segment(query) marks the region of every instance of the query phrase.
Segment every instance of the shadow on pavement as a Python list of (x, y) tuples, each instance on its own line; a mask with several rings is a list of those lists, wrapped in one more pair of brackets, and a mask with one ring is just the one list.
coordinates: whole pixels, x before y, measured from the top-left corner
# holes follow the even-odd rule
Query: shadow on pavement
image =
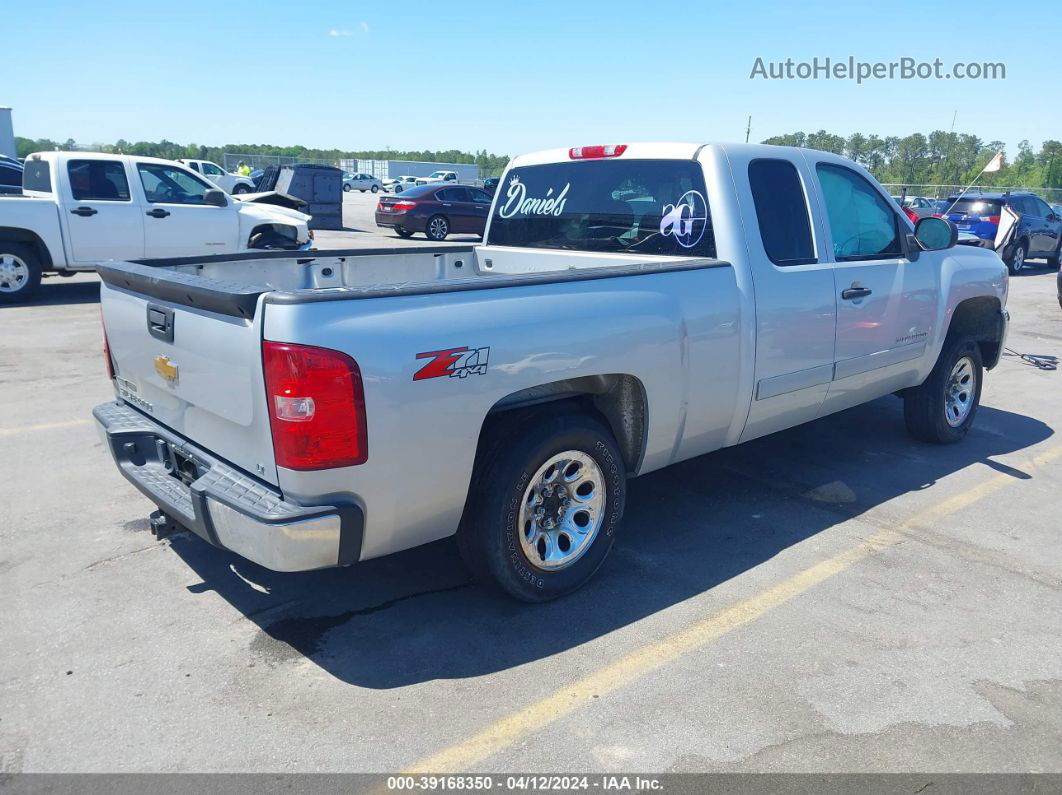
[(30, 306), (69, 305), (93, 303), (99, 303), (100, 283), (96, 278), (91, 281), (71, 281), (62, 277), (54, 277), (43, 280), (34, 297), (30, 300), (11, 306)]
[[(250, 650), (275, 663), (304, 656), (342, 681), (369, 688), (393, 688), (430, 680), (480, 676), (553, 655), (609, 633), (707, 591), (825, 529), (906, 493), (931, 488), (938, 480), (978, 462), (1022, 480), (1032, 476), (1017, 466), (1006, 466), (989, 460), (1039, 443), (1054, 433), (1040, 420), (982, 406), (970, 436), (957, 446), (941, 447), (913, 442), (904, 431), (901, 401), (890, 397), (778, 434), (694, 459), (631, 481), (624, 524), (613, 553), (594, 580), (575, 595), (544, 605), (526, 606), (470, 582), (451, 538), (346, 569), (297, 574), (272, 573), (188, 535), (174, 537), (172, 548), (203, 580), (194, 592), (215, 591), (261, 629)], [(805, 493), (818, 488), (819, 501)]]

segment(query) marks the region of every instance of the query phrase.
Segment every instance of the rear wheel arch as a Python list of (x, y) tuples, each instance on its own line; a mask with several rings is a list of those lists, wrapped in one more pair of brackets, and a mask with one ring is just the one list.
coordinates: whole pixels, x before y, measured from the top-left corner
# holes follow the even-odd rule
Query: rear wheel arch
[(988, 369), (994, 367), (1001, 355), (1000, 349), (1002, 328), (1000, 318), (1001, 303), (998, 298), (991, 296), (981, 296), (967, 299), (959, 303), (953, 312), (946, 337), (949, 340), (958, 337), (965, 337), (975, 341), (980, 349), (982, 358)]
[(31, 230), (14, 227), (0, 227), (0, 245), (6, 242), (30, 247), (37, 255), (42, 268), (48, 269), (54, 266), (54, 261), (48, 248), (40, 236)]
[(640, 469), (645, 450), (648, 424), (647, 396), (642, 382), (634, 376), (627, 374), (603, 374), (561, 380), (519, 390), (497, 401), (486, 416), (480, 432), (480, 445), (498, 422), (511, 419), (513, 412), (530, 410), (543, 404), (556, 403), (565, 408), (595, 416), (609, 427), (619, 447), (627, 474), (634, 475)]

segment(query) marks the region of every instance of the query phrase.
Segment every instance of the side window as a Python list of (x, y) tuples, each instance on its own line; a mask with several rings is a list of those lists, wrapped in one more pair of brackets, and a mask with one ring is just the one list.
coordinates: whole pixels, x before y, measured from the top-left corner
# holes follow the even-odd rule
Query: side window
[(846, 167), (823, 163), (818, 163), (816, 169), (825, 202), (833, 242), (834, 256), (839, 261), (900, 256), (902, 252), (895, 209), (862, 176)]
[(475, 203), (480, 204), (490, 204), (493, 200), (492, 196), (483, 190), (472, 188), (468, 188), (469, 192), (471, 196), (471, 200)]
[(73, 198), (78, 201), (130, 201), (130, 194), (124, 166), (121, 162), (97, 160), (69, 160), (68, 165), (68, 172)]
[(1045, 218), (1052, 213), (1051, 208), (1040, 198), (1037, 197), (1032, 199), (1032, 200), (1036, 207), (1036, 212), (1038, 216)]
[(465, 202), (469, 201), (466, 191), (462, 188), (456, 187), (449, 187), (439, 191), (437, 195), (439, 200), (447, 202)]
[(749, 181), (756, 209), (760, 233), (766, 253), (773, 263), (780, 266), (789, 266), (816, 262), (813, 244), (807, 203), (798, 172), (790, 161), (776, 159), (757, 159), (749, 164)]
[(137, 163), (137, 169), (148, 201), (154, 203), (165, 203), (199, 205), (204, 204), (204, 195), (206, 191), (213, 188), (181, 169), (159, 164)]
[(202, 173), (212, 176), (223, 176), (224, 172), (218, 167), (211, 163), (204, 163), (203, 166)]
[(185, 164), (194, 171), (199, 172), (200, 170), (198, 163), (194, 162), (190, 162)]

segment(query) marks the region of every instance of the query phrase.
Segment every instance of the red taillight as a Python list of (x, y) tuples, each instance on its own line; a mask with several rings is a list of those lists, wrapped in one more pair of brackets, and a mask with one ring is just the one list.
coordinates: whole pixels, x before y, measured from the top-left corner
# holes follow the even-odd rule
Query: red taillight
[(574, 147), (569, 150), (569, 155), (571, 159), (588, 159), (621, 156), (626, 150), (628, 145), (599, 145), (595, 146)]
[(263, 341), (263, 360), (266, 389), (276, 464), (281, 467), (300, 471), (325, 469), (363, 464), (367, 459), (366, 423), (363, 386), (358, 365), (352, 358), (338, 351), (302, 345)]
[(398, 201), (391, 205), (391, 210), (394, 212), (405, 212), (412, 209), (416, 206), (416, 202), (405, 200), (403, 201)]
[(917, 213), (908, 207), (904, 206), (902, 209), (904, 213), (908, 218), (911, 222), (916, 224), (920, 219)]
[(1001, 216), (997, 215), (993, 215), (991, 216), (982, 216), (978, 219), (982, 222), (986, 222), (994, 224), (999, 224)]

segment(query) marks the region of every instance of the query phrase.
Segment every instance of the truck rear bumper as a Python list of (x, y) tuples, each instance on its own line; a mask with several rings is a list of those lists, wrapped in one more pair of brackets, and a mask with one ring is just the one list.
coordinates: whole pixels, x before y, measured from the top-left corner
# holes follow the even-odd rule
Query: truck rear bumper
[(214, 545), (233, 552), (274, 571), (303, 571), (356, 563), (360, 553), (364, 515), (358, 505), (301, 506), (285, 501), (278, 491), (198, 447), (124, 403), (117, 401), (98, 405), (93, 412), (97, 426), (121, 473), (175, 523), (183, 526)]

